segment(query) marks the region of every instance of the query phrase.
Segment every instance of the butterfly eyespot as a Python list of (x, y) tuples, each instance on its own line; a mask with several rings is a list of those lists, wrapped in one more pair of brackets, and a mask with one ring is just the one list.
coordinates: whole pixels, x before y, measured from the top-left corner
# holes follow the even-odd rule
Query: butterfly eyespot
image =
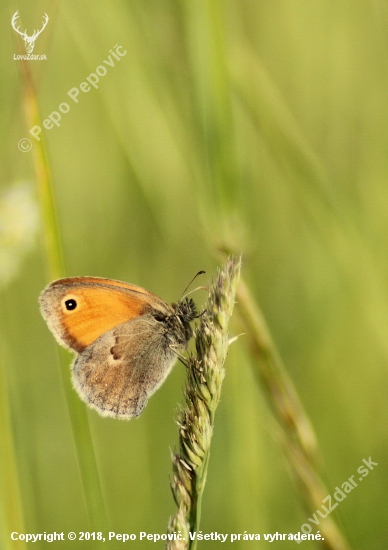
[(67, 310), (70, 311), (74, 310), (77, 306), (77, 304), (76, 300), (72, 299), (69, 299), (64, 302)]

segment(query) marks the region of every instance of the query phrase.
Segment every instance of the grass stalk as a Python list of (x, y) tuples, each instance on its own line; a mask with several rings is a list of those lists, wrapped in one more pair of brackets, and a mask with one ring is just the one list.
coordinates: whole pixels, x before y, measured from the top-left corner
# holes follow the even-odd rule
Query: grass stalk
[[(86, 408), (81, 402), (72, 387), (69, 372), (69, 353), (61, 348), (59, 355), (60, 371), (68, 408), (83, 488), (90, 525), (93, 531), (108, 531), (108, 524), (103, 495)], [(42, 136), (40, 141), (33, 144), (32, 150), (36, 183), (38, 191), (38, 198), (41, 210), (42, 228), (49, 280), (65, 276), (65, 266), (63, 257), (62, 246), (49, 165)], [(23, 60), (23, 80), (25, 87), (25, 96), (26, 118), (28, 126), (41, 125), (35, 88), (29, 64)], [(96, 546), (104, 543), (96, 541)]]
[(3, 534), (1, 547), (7, 550), (25, 550), (26, 546), (25, 541), (17, 540), (11, 542), (10, 535), (13, 531), (25, 533), (24, 524), (23, 511), (20, 488), (19, 472), (17, 466), (14, 445), (12, 425), (7, 389), (8, 388), (5, 369), (1, 354), (0, 357), (0, 432), (1, 436), (0, 455), (0, 494), (2, 495), (1, 512), (1, 522)]
[[(272, 339), (264, 318), (246, 284), (241, 279), (237, 291), (238, 310), (245, 326), (246, 335), (254, 360), (255, 372), (264, 388), (268, 401), (279, 427), (286, 454), (293, 474), (301, 490), (300, 494), (303, 506), (308, 513), (313, 513), (323, 505), (323, 499), (331, 493), (325, 486), (319, 474), (319, 465), (320, 461), (317, 441), (312, 426)], [(350, 546), (332, 516), (328, 516), (321, 520), (319, 527), (324, 540), (321, 545), (328, 550), (350, 550)]]
[(203, 492), (205, 487), (210, 453), (210, 448), (214, 425), (215, 414), (220, 398), (222, 382), (225, 375), (224, 363), (229, 345), (228, 324), (233, 310), (241, 263), (240, 259), (230, 257), (219, 272), (215, 281), (211, 284), (206, 308), (195, 331), (195, 353), (188, 358), (188, 375), (184, 394), (185, 402), (180, 412), (178, 421), (179, 431), (179, 451), (172, 455), (173, 469), (172, 492), (179, 511), (169, 521), (168, 534), (181, 533), (183, 540), (169, 540), (166, 545), (166, 550), (196, 550), (197, 540), (191, 540), (189, 533), (197, 532), (200, 524)]

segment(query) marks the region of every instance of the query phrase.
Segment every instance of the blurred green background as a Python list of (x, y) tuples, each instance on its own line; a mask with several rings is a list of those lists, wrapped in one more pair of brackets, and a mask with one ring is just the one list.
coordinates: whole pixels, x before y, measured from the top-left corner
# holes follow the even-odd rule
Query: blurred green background
[[(68, 275), (95, 275), (124, 280), (146, 287), (170, 302), (178, 299), (193, 274), (204, 268), (209, 279), (215, 274), (217, 246), (226, 245), (243, 254), (243, 275), (263, 310), (276, 343), (316, 431), (324, 459), (325, 481), (331, 495), (370, 456), (379, 466), (336, 508), (335, 517), (353, 549), (381, 550), (387, 548), (388, 316), (388, 4), (381, 0), (290, 1), (216, 0), (151, 0), (32, 3), (23, 0), (0, 4), (1, 117), (0, 240), (2, 407), (4, 424), (8, 410), (26, 532), (90, 531), (57, 357), (57, 345), (39, 314), (37, 299), (49, 280), (33, 161), (38, 142), (31, 137), (25, 109), (25, 80), (14, 54), (25, 53), (9, 21), (19, 9), (21, 30), (39, 28), (45, 11), (51, 20), (36, 42), (34, 54), (47, 54), (47, 61), (30, 61), (42, 121), (65, 101), (71, 107), (58, 126), (42, 132), (52, 177)], [(297, 532), (307, 519), (281, 448), (273, 433), (273, 419), (254, 375), (243, 335), (230, 349), (221, 403), (218, 409), (201, 525), (204, 532), (240, 533)], [(186, 370), (179, 363), (139, 419), (126, 422), (104, 419), (88, 411), (111, 531), (131, 533), (164, 533), (175, 506), (169, 489), (170, 451), (177, 442), (176, 409), (181, 399)], [(104, 62), (117, 44), (127, 52), (88, 93), (81, 93), (77, 105), (66, 94)], [(20, 548), (10, 543), (6, 519), (2, 520), (1, 548)], [(221, 548), (265, 547), (266, 543), (227, 542)], [(18, 150), (19, 139), (30, 137), (33, 148), (29, 153)], [(8, 493), (2, 492), (3, 519), (9, 510)], [(237, 310), (230, 334), (241, 333)], [(70, 541), (51, 544), (66, 549), (81, 545)], [(273, 542), (273, 548), (293, 548), (293, 542)], [(219, 548), (221, 543), (202, 543), (201, 548)], [(131, 547), (164, 547), (148, 542)], [(199, 305), (205, 296), (199, 291), (194, 298)], [(82, 542), (82, 549), (94, 548), (94, 543)], [(38, 550), (47, 548), (44, 542), (33, 545)], [(306, 550), (318, 547), (306, 541)]]

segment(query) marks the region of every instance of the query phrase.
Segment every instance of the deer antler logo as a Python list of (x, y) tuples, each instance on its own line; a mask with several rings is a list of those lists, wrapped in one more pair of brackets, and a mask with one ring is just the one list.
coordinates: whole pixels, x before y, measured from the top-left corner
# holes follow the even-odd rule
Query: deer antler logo
[(47, 14), (44, 15), (42, 28), (39, 30), (34, 30), (32, 36), (27, 35), (26, 31), (22, 32), (16, 25), (16, 21), (19, 16), (18, 11), (16, 11), (12, 19), (11, 24), (15, 31), (19, 33), (24, 40), (27, 53), (32, 53), (34, 48), (36, 39), (46, 26), (48, 22), (49, 18)]

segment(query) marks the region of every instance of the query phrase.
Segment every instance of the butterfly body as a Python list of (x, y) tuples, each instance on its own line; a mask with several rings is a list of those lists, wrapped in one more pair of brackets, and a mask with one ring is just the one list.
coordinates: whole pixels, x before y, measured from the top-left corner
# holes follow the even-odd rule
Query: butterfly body
[(176, 360), (179, 353), (185, 350), (192, 335), (190, 323), (197, 315), (195, 303), (187, 298), (171, 306), (157, 296), (138, 286), (109, 279), (89, 277), (78, 277), (55, 281), (44, 290), (40, 298), (42, 315), (60, 344), (73, 350), (78, 354), (72, 368), (73, 384), (82, 399), (102, 415), (125, 419), (137, 416), (142, 412), (149, 398), (165, 380)]

